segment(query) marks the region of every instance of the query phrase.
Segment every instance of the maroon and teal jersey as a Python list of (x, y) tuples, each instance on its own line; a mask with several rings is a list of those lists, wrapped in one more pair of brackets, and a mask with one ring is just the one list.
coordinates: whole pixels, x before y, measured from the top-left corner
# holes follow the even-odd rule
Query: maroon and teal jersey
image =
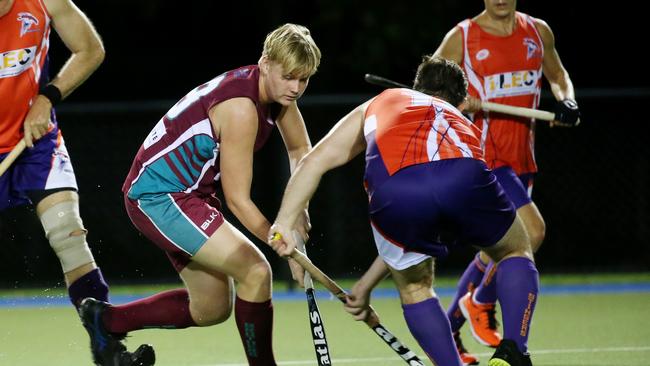
[(260, 104), (258, 87), (259, 69), (256, 64), (229, 71), (194, 89), (174, 105), (156, 125), (145, 139), (136, 156), (122, 189), (130, 199), (137, 199), (143, 196), (181, 192), (208, 195), (215, 191), (215, 183), (219, 178), (219, 138), (215, 135), (208, 114), (211, 108), (221, 102), (234, 98), (245, 97), (251, 99), (257, 107), (258, 119), (258, 129), (254, 150), (258, 150), (266, 143), (275, 123), (281, 107), (277, 104)]

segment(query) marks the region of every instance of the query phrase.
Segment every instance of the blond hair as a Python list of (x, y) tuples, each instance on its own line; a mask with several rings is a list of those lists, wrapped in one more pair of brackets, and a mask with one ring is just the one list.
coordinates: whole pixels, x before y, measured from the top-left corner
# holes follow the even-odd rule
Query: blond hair
[(311, 36), (309, 31), (306, 27), (295, 24), (288, 23), (279, 27), (267, 35), (264, 44), (262, 56), (266, 56), (270, 60), (281, 64), (286, 72), (293, 75), (301, 77), (309, 77), (315, 74), (320, 63), (321, 53)]

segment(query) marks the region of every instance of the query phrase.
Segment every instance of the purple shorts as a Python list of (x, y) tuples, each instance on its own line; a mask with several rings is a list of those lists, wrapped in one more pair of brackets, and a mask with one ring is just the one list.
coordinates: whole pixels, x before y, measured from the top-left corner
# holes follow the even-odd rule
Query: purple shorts
[[(27, 193), (31, 191), (39, 191), (52, 189), (65, 188), (78, 189), (72, 165), (67, 152), (64, 141), (59, 129), (55, 127), (35, 143), (33, 148), (26, 148), (0, 178), (0, 210), (31, 203)], [(9, 153), (2, 153), (0, 157), (1, 162)]]
[(493, 170), (493, 174), (496, 176), (497, 180), (504, 190), (509, 199), (511, 200), (517, 209), (532, 202), (531, 197), (534, 177), (534, 173), (527, 173), (518, 176), (510, 166), (503, 166)]
[(437, 257), (444, 257), (448, 252), (448, 246), (454, 243), (484, 247), (493, 245), (501, 239), (510, 227), (516, 216), (515, 208), (492, 173), (482, 161), (468, 158), (458, 158), (431, 162), (407, 167), (397, 172), (378, 187), (372, 187), (374, 191), (369, 204), (369, 213), (374, 229), (392, 245), (402, 247), (405, 252), (415, 252)]
[(194, 194), (178, 193), (172, 193), (142, 197), (136, 200), (129, 199), (125, 193), (124, 197), (127, 213), (136, 228), (160, 248), (165, 251), (178, 273), (190, 262), (191, 258), (223, 223), (225, 218), (213, 205), (220, 207), (219, 201), (212, 197), (205, 199)]

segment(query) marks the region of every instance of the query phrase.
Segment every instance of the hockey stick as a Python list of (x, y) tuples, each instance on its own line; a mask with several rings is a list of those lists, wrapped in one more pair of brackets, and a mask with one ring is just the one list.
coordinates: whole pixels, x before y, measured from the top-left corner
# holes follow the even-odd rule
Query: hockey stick
[[(368, 326), (410, 366), (424, 366), (423, 362), (418, 356), (402, 343), (387, 329), (381, 324), (378, 316), (374, 309), (370, 307), (370, 313), (365, 322)], [(347, 294), (341, 287), (317, 267), (302, 253), (296, 249), (290, 255), (297, 262), (315, 279), (322, 284), (334, 295), (342, 302), (345, 303)]]
[(20, 141), (11, 151), (0, 164), (0, 177), (4, 174), (9, 167), (23, 151), (26, 147), (26, 144), (23, 138)]
[[(311, 329), (311, 333), (317, 360), (318, 366), (323, 366), (332, 364), (325, 332), (325, 330), (321, 315), (315, 297), (313, 281), (309, 272), (305, 271), (304, 276), (304, 284), (308, 307), (308, 312)], [(306, 254), (305, 244), (300, 235), (295, 230), (293, 233), (294, 239), (297, 243), (297, 249)]]
[[(533, 118), (540, 120), (551, 121), (556, 119), (554, 113), (530, 108), (518, 107), (503, 104), (481, 101), (481, 110), (506, 114), (514, 116)], [(372, 74), (366, 74), (364, 78), (366, 82), (387, 88), (407, 88), (411, 89), (411, 87), (401, 83)]]

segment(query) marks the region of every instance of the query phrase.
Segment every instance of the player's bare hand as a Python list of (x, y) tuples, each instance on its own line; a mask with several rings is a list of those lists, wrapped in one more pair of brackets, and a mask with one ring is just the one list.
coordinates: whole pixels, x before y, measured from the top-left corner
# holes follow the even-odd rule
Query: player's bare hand
[(480, 110), (481, 110), (481, 100), (478, 99), (468, 95), (463, 103), (462, 102), (458, 109), (465, 113), (474, 113)]
[(349, 313), (357, 320), (365, 321), (370, 314), (370, 292), (361, 286), (358, 281), (353, 287), (347, 297), (346, 302), (344, 305), (344, 309)]
[(307, 242), (309, 238), (309, 234), (308, 234), (311, 229), (310, 217), (307, 209), (306, 209), (298, 215), (295, 225), (295, 229), (299, 234), (302, 238), (304, 242)]
[(35, 99), (24, 121), (24, 139), (27, 147), (33, 147), (34, 141), (38, 140), (47, 133), (52, 124), (50, 121), (52, 106), (50, 100), (40, 94)]
[(276, 252), (279, 255), (285, 257), (290, 256), (293, 251), (296, 247), (296, 243), (291, 233), (291, 230), (285, 226), (279, 223), (274, 223), (269, 230), (267, 242)]
[(288, 261), (292, 276), (293, 279), (298, 282), (299, 287), (304, 288), (304, 268), (297, 262), (291, 258), (289, 258)]

